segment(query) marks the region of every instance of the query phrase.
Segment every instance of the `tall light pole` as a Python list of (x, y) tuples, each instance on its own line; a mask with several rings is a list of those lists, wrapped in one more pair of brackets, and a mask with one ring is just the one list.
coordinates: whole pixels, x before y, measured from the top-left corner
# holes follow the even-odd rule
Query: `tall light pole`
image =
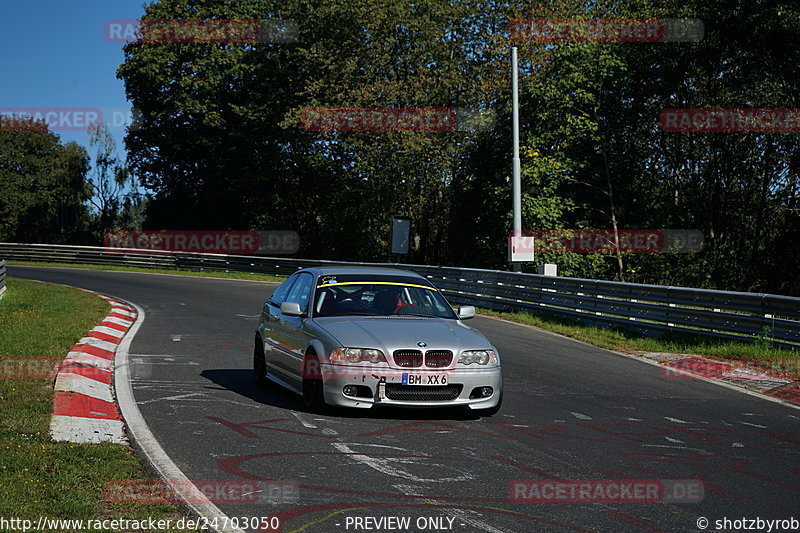
[[(518, 96), (518, 70), (517, 47), (512, 47), (512, 121), (513, 143), (513, 157), (512, 164), (513, 168), (512, 181), (513, 211), (513, 231), (512, 236), (515, 238), (521, 236), (521, 187), (520, 168), (519, 145), (519, 119)], [(513, 266), (514, 271), (521, 271), (521, 263), (514, 261)]]

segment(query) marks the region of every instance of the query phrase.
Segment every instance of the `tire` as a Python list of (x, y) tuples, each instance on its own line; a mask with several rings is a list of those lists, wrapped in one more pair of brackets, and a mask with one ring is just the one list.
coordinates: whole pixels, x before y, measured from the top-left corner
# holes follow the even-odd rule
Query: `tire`
[(260, 336), (256, 335), (254, 343), (253, 364), (253, 368), (256, 381), (260, 384), (265, 384), (269, 381), (267, 377), (268, 371), (265, 358), (263, 342)]
[(486, 409), (474, 410), (472, 411), (474, 415), (481, 417), (491, 417), (497, 414), (500, 410), (502, 405), (503, 397), (501, 391), (498, 403), (495, 407)]
[(302, 390), (304, 403), (309, 410), (316, 413), (321, 413), (327, 410), (327, 405), (325, 402), (323, 390), (324, 385), (320, 371), (319, 360), (315, 352), (312, 348), (308, 348), (303, 359), (303, 369)]

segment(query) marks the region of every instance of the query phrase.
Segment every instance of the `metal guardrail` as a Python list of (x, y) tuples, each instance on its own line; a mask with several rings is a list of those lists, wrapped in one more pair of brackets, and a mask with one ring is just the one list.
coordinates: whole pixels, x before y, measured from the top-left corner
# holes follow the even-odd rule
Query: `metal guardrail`
[(624, 327), (649, 335), (670, 332), (693, 334), (743, 341), (764, 341), (779, 346), (800, 349), (800, 298), (776, 295), (648, 285), (477, 269), (399, 264), (342, 262), (304, 259), (147, 251), (135, 251), (97, 247), (0, 243), (0, 255), (10, 260), (108, 265), (215, 272), (246, 272), (285, 276), (300, 268), (335, 265), (396, 267), (417, 272), (427, 277), (452, 303), (474, 305), (500, 311), (516, 310), (548, 313), (596, 325)]
[(5, 282), (6, 274), (6, 265), (5, 260), (0, 260), (0, 299), (2, 299), (5, 294), (6, 290), (6, 280)]

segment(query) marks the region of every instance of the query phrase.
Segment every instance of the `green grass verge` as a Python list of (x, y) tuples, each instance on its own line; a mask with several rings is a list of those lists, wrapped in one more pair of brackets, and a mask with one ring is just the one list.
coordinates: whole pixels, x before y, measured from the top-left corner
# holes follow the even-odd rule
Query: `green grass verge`
[(112, 271), (137, 272), (167, 274), (202, 277), (209, 277), (250, 280), (263, 281), (284, 281), (286, 277), (263, 274), (240, 272), (207, 272), (172, 269), (154, 269), (124, 266), (75, 263), (41, 262), (8, 260), (6, 262), (8, 266), (38, 266), (72, 268)]
[(8, 278), (6, 295), (0, 302), (0, 427), (0, 517), (27, 519), (36, 523), (40, 516), (68, 519), (104, 519), (111, 518), (140, 519), (148, 517), (177, 520), (184, 516), (175, 505), (117, 504), (103, 501), (103, 487), (110, 481), (151, 479), (128, 447), (117, 444), (77, 444), (53, 441), (49, 434), (53, 395), (53, 379), (17, 373), (14, 359), (23, 359), (26, 363), (23, 368), (30, 369), (32, 359), (40, 359), (52, 368), (64, 358), (69, 348), (101, 320), (110, 308), (109, 304), (92, 294), (72, 288), (32, 281)]
[(604, 328), (586, 325), (550, 314), (533, 314), (525, 312), (501, 312), (480, 308), (479, 313), (541, 328), (606, 349), (630, 353), (645, 352), (661, 352), (698, 355), (716, 359), (760, 363), (768, 363), (768, 367), (780, 368), (791, 370), (798, 375), (800, 352), (772, 347), (766, 342), (746, 343), (682, 334), (666, 334), (658, 338), (644, 336), (635, 332), (612, 328)]

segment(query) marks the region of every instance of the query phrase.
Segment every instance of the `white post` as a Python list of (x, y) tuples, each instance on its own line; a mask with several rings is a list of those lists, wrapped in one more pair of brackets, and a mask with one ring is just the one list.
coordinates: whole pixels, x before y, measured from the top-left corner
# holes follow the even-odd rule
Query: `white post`
[[(512, 185), (513, 207), (513, 237), (521, 236), (521, 186), (520, 169), (519, 146), (519, 119), (518, 96), (518, 70), (517, 47), (512, 47), (512, 128), (513, 136)], [(521, 272), (521, 263), (515, 262), (513, 265), (513, 271)]]

